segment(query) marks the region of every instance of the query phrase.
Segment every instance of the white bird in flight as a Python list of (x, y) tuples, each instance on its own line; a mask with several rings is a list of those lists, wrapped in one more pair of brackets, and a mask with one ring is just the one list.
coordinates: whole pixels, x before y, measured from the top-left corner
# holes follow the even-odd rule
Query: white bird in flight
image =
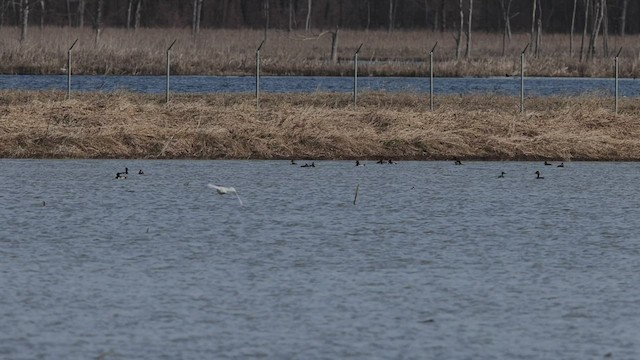
[(231, 193), (235, 194), (241, 206), (243, 206), (243, 205), (242, 201), (234, 187), (227, 187), (216, 185), (210, 183), (209, 182), (208, 187), (216, 190), (218, 194), (222, 195), (226, 194)]

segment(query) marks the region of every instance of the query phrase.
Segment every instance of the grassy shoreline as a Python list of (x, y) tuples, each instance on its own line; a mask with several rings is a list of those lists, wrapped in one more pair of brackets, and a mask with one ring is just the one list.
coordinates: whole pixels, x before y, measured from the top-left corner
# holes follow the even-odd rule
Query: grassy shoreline
[(611, 100), (594, 97), (544, 97), (527, 99), (527, 113), (520, 114), (517, 98), (497, 95), (475, 96), (443, 96), (435, 98), (436, 110), (430, 113), (425, 95), (408, 94), (364, 93), (359, 98), (359, 106), (353, 107), (349, 94), (263, 94), (259, 113), (252, 94), (177, 95), (166, 105), (162, 96), (125, 93), (88, 93), (66, 101), (62, 92), (0, 92), (0, 158), (115, 158), (178, 159), (359, 159), (438, 160), (457, 158), (471, 160), (598, 160), (607, 161), (640, 160), (640, 107), (635, 99), (623, 99), (620, 104), (620, 115), (613, 114)]
[[(104, 29), (100, 43), (96, 44), (94, 33), (88, 28), (45, 27), (42, 31), (36, 27), (30, 28), (27, 40), (19, 42), (19, 28), (3, 27), (0, 31), (3, 49), (0, 53), (0, 74), (66, 74), (68, 48), (76, 38), (80, 40), (73, 51), (73, 73), (79, 75), (160, 75), (166, 72), (166, 50), (173, 40), (177, 40), (171, 55), (172, 73), (182, 75), (251, 75), (255, 73), (255, 51), (265, 35), (262, 30), (240, 29), (204, 29), (196, 39), (192, 36), (189, 29), (141, 29), (137, 31), (113, 28)], [(455, 59), (455, 42), (451, 34), (421, 30), (393, 31), (376, 30), (368, 31), (340, 30), (338, 44), (338, 63), (330, 62), (331, 36), (327, 31), (291, 32), (271, 30), (261, 51), (261, 70), (264, 75), (349, 76), (353, 73), (353, 53), (360, 44), (364, 44), (359, 54), (359, 73), (363, 76), (424, 76), (429, 72), (428, 52), (437, 40), (438, 45), (434, 54), (434, 72), (437, 77), (456, 77), (519, 76), (520, 53), (529, 40), (529, 34), (515, 34), (502, 53), (502, 34), (475, 32), (470, 59)], [(611, 77), (613, 73), (613, 54), (603, 54), (600, 50), (594, 59), (579, 61), (579, 36), (574, 37), (575, 53), (571, 56), (568, 49), (569, 34), (545, 34), (540, 54), (537, 58), (528, 52), (526, 62), (526, 76), (587, 77)], [(636, 50), (640, 35), (628, 35), (623, 37), (611, 36), (609, 41), (611, 49), (623, 48), (620, 57), (620, 77), (632, 78), (640, 76), (640, 58)]]

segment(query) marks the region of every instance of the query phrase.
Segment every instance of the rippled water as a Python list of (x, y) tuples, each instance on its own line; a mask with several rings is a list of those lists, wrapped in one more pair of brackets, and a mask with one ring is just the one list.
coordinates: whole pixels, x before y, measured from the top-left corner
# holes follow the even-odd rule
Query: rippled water
[[(412, 162), (354, 167), (352, 162), (315, 161), (316, 168), (301, 168), (284, 161), (0, 160), (0, 358), (13, 359), (121, 359), (285, 358), (306, 359), (497, 359), (596, 359), (609, 355), (617, 359), (639, 358), (640, 238), (640, 174), (637, 163), (566, 163), (564, 169), (532, 162), (470, 162), (458, 167), (449, 162)], [(236, 187), (245, 205), (241, 206), (233, 195), (219, 196), (206, 186), (210, 182)], [(131, 174), (126, 181), (112, 178), (127, 165), (132, 173), (142, 168), (147, 175)], [(534, 180), (536, 170), (542, 171), (545, 180)], [(360, 189), (355, 207), (353, 201), (357, 184)], [(505, 179), (496, 178), (501, 171), (507, 172)]]
[[(613, 95), (615, 87), (614, 80), (601, 78), (525, 78), (525, 95), (549, 96), (554, 95), (576, 95), (592, 93)], [(148, 93), (164, 93), (166, 89), (166, 78), (162, 76), (73, 76), (71, 88), (75, 91), (101, 91), (106, 92), (120, 90)], [(331, 77), (269, 76), (260, 78), (261, 91), (274, 93), (327, 92), (353, 92), (353, 79), (349, 77)], [(434, 78), (434, 94), (484, 94), (491, 93), (514, 96), (520, 95), (520, 77), (497, 77), (493, 78)], [(255, 91), (255, 78), (251, 76), (243, 77), (184, 76), (171, 76), (170, 88), (172, 92), (185, 93), (234, 93)], [(408, 92), (428, 93), (430, 87), (428, 77), (359, 77), (358, 82), (358, 91)], [(67, 90), (67, 77), (63, 75), (0, 75), (0, 89), (45, 90)], [(632, 79), (619, 79), (619, 96), (640, 97), (640, 80)]]

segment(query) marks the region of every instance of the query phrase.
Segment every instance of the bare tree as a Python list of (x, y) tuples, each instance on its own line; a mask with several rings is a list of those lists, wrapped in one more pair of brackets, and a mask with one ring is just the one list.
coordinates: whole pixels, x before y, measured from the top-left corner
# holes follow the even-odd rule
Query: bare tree
[(308, 0), (307, 13), (305, 27), (305, 31), (308, 32), (310, 31), (310, 22), (311, 16), (312, 0)]
[(603, 0), (602, 4), (603, 18), (602, 34), (603, 36), (603, 54), (606, 58), (607, 57), (609, 56), (608, 35), (608, 8), (606, 0)]
[(337, 26), (334, 32), (331, 33), (332, 37), (331, 54), (331, 60), (334, 64), (338, 62), (338, 34), (339, 30)]
[(584, 58), (584, 45), (587, 32), (588, 28), (588, 19), (590, 4), (590, 0), (583, 0), (584, 5), (585, 9), (584, 18), (584, 23), (582, 36), (581, 40), (580, 55), (580, 62), (582, 62)]
[(198, 0), (197, 10), (196, 27), (196, 34), (199, 34), (200, 30), (201, 21), (202, 13), (203, 1), (205, 0)]
[(264, 16), (265, 20), (264, 27), (264, 39), (267, 39), (268, 31), (270, 23), (270, 17), (269, 0), (263, 0)]
[(595, 47), (597, 42), (597, 38), (600, 31), (600, 27), (604, 16), (603, 3), (605, 3), (605, 0), (594, 0), (593, 23), (591, 31), (591, 35), (589, 41), (589, 45), (587, 54), (591, 58), (595, 56)]
[(21, 32), (20, 41), (22, 42), (26, 40), (27, 34), (28, 25), (29, 7), (29, 1), (27, 0), (21, 0), (20, 2), (21, 18)]
[(536, 32), (536, 33), (535, 56), (538, 57), (541, 50), (542, 24), (542, 6), (541, 1), (543, 0), (536, 0), (539, 2), (538, 5), (537, 27)]
[(507, 40), (510, 44), (511, 36), (511, 30), (510, 23), (511, 15), (510, 15), (512, 0), (499, 0), (502, 12), (502, 16), (504, 24), (503, 25), (503, 31), (502, 52), (502, 56), (504, 56), (507, 42)]
[(142, 0), (138, 0), (137, 2), (135, 14), (134, 27), (134, 31), (136, 31), (140, 26), (142, 9), (143, 5), (143, 1)]
[(392, 32), (394, 26), (393, 21), (394, 17), (393, 16), (393, 0), (389, 0), (389, 4), (388, 21), (388, 32)]
[(461, 51), (461, 41), (462, 33), (464, 26), (463, 0), (459, 0), (459, 16), (460, 22), (457, 30), (457, 34), (454, 38), (456, 43), (456, 60), (459, 60)]
[(79, 20), (79, 27), (82, 28), (84, 27), (84, 23), (85, 7), (85, 0), (79, 0), (78, 8)]
[(628, 4), (628, 0), (622, 0), (620, 22), (619, 34), (623, 36), (625, 35), (626, 21)]
[(574, 0), (573, 5), (572, 18), (571, 22), (570, 37), (570, 42), (569, 47), (570, 57), (573, 57), (573, 41), (575, 25), (575, 20), (577, 4), (577, 0)]
[(66, 0), (67, 17), (68, 21), (68, 26), (71, 27), (72, 25), (72, 20), (70, 6), (70, 0)]
[(473, 0), (469, 0), (469, 5), (468, 18), (466, 36), (466, 43), (465, 58), (469, 60), (471, 49), (471, 40), (472, 22), (473, 4)]
[(95, 42), (96, 46), (99, 44), (101, 32), (102, 32), (102, 22), (103, 14), (104, 0), (97, 0), (96, 8), (95, 25), (94, 23), (95, 33)]
[(44, 27), (45, 9), (45, 0), (39, 0), (40, 6), (41, 6), (40, 23), (40, 30), (42, 31)]
[(532, 5), (533, 7), (531, 15), (531, 25), (530, 42), (533, 47), (534, 41), (534, 37), (536, 21), (537, 7), (537, 0), (532, 0)]
[(192, 34), (194, 35), (198, 35), (200, 31), (200, 25), (202, 8), (202, 4), (203, 0), (193, 0), (193, 7), (192, 28)]
[(133, 0), (128, 0), (127, 12), (126, 25), (126, 29), (130, 29), (131, 20), (131, 16), (132, 10)]
[(293, 4), (292, 0), (289, 0), (288, 7), (289, 8), (288, 15), (288, 21), (289, 19), (288, 26), (288, 31), (291, 32), (292, 30), (293, 9)]

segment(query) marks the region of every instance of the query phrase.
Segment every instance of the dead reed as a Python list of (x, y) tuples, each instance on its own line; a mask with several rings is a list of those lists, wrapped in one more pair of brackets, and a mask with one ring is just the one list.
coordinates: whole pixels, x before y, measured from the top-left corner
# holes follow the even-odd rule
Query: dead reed
[[(99, 44), (95, 44), (94, 36), (90, 29), (47, 27), (42, 31), (37, 28), (30, 29), (28, 40), (20, 43), (18, 28), (0, 28), (0, 74), (62, 74), (66, 72), (67, 49), (75, 38), (80, 40), (73, 53), (74, 62), (73, 71), (77, 74), (121, 75), (142, 75), (165, 74), (165, 50), (174, 39), (178, 40), (173, 50), (172, 71), (177, 74), (192, 75), (242, 75), (253, 74), (255, 70), (255, 50), (265, 34), (260, 30), (203, 30), (197, 38), (192, 37), (188, 29), (141, 29), (137, 31), (113, 28), (105, 29)], [(470, 60), (455, 60), (455, 42), (450, 33), (423, 31), (359, 31), (341, 30), (339, 37), (339, 61), (336, 65), (330, 61), (331, 36), (328, 32), (317, 31), (313, 33), (276, 31), (269, 31), (267, 41), (261, 53), (263, 73), (269, 75), (350, 75), (352, 71), (352, 56), (358, 44), (365, 43), (360, 53), (360, 75), (393, 76), (423, 76), (428, 72), (427, 53), (438, 40), (435, 56), (435, 74), (442, 77), (463, 76), (502, 76), (519, 74), (519, 53), (529, 40), (528, 34), (515, 34), (502, 55), (502, 34), (474, 33)], [(579, 38), (574, 37), (574, 48), (578, 49), (573, 56), (569, 56), (569, 35), (549, 34), (544, 37), (541, 54), (538, 58), (529, 55), (527, 59), (527, 76), (567, 76), (608, 77), (612, 75), (612, 54), (599, 53), (595, 59), (579, 61)], [(612, 53), (622, 46), (620, 73), (622, 77), (637, 77), (640, 73), (638, 44), (639, 34), (610, 38)]]
[(527, 98), (527, 113), (519, 114), (518, 99), (504, 96), (445, 96), (436, 98), (437, 110), (428, 112), (428, 98), (413, 94), (363, 93), (358, 106), (354, 108), (349, 94), (264, 94), (260, 112), (256, 111), (254, 98), (248, 94), (175, 95), (171, 103), (165, 104), (162, 96), (125, 93), (85, 94), (69, 101), (59, 92), (0, 92), (0, 157), (11, 158), (151, 158), (234, 159), (377, 159), (382, 158), (432, 160), (436, 159), (533, 160), (640, 160), (640, 106), (636, 100), (622, 99), (619, 116), (612, 113), (612, 102), (597, 96)]

